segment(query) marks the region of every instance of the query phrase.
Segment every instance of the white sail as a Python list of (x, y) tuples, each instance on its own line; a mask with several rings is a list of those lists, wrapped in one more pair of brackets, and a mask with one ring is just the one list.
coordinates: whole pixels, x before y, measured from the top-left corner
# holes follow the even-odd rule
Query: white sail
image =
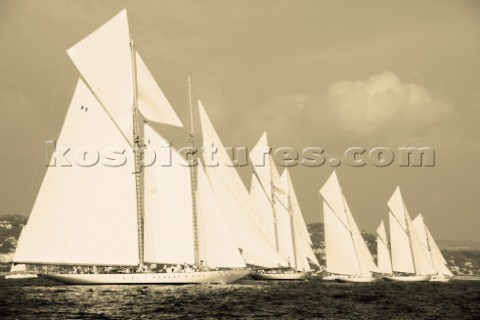
[(126, 138), (131, 142), (133, 129), (133, 115), (132, 111), (134, 91), (133, 90), (133, 74), (130, 41), (130, 35), (126, 11), (125, 9), (95, 31), (66, 51), (82, 76), (107, 110)]
[[(132, 50), (130, 46), (131, 42), (126, 9), (125, 9), (95, 31), (66, 51), (86, 82), (106, 109), (127, 140), (132, 144), (133, 120), (132, 106), (134, 105), (134, 87)], [(137, 55), (137, 80), (138, 106), (143, 113), (153, 121), (180, 126), (182, 125), (180, 121), (164, 97), (141, 58)]]
[(412, 222), (418, 235), (422, 245), (428, 252), (430, 256), (433, 267), (437, 274), (451, 276), (453, 275), (446, 265), (448, 265), (444, 258), (440, 250), (436, 244), (427, 227), (424, 222), (423, 216), (420, 214), (414, 218)]
[(447, 263), (445, 259), (427, 227), (425, 226), (428, 241), (434, 267), (437, 272), (438, 273), (447, 276), (453, 276), (453, 274), (449, 269), (447, 266)]
[[(329, 272), (361, 276), (367, 276), (377, 269), (373, 261), (373, 257), (365, 243), (343, 194), (335, 172), (333, 172), (320, 191), (325, 203), (323, 207), (328, 209), (324, 213), (324, 221), (327, 256), (327, 266)], [(347, 264), (340, 267), (339, 263)], [(328, 261), (329, 256), (332, 262)]]
[[(289, 263), (289, 267), (295, 267), (294, 260), (295, 260), (294, 253), (292, 233), (292, 229), (290, 215), (288, 204), (289, 201), (286, 194), (279, 194), (274, 191), (275, 201), (275, 208), (277, 231), (279, 247), (279, 252)], [(270, 215), (272, 212), (270, 209)]]
[(290, 177), (289, 170), (285, 169), (281, 177), (283, 183), (289, 197), (291, 213), (293, 215), (296, 252), (297, 260), (297, 270), (310, 270), (308, 259), (317, 266), (320, 266), (319, 262), (312, 249), (312, 242), (301, 211), (292, 182)]
[(257, 207), (258, 219), (258, 223), (264, 226), (264, 230), (267, 230), (266, 235), (270, 241), (272, 245), (275, 245), (275, 240), (274, 221), (272, 213), (272, 204), (269, 198), (266, 194), (266, 190), (264, 190), (257, 177), (255, 174), (252, 174), (251, 185), (250, 190), (250, 194), (253, 200)]
[(165, 154), (158, 154), (158, 158), (153, 165), (144, 168), (144, 241), (145, 261), (151, 263), (182, 264), (187, 263), (191, 264), (195, 263), (194, 254), (193, 223), (192, 216), (192, 195), (190, 169), (187, 165), (186, 161), (177, 151), (168, 148), (167, 142), (146, 123), (144, 130), (145, 141), (148, 147), (160, 153), (164, 151), (167, 155), (171, 152), (171, 164), (166, 159)]
[(361, 271), (357, 262), (357, 258), (348, 226), (344, 224), (326, 201), (323, 201), (323, 213), (325, 241), (325, 249), (327, 269), (328, 272), (337, 274), (354, 275), (359, 275)]
[(140, 56), (136, 51), (136, 61), (138, 100), (138, 107), (143, 116), (149, 120), (165, 124), (182, 127), (183, 125), (160, 88)]
[[(273, 160), (270, 154), (270, 146), (268, 142), (266, 132), (264, 132), (255, 146), (249, 154), (252, 164), (255, 168), (258, 178), (270, 200), (274, 191), (276, 191), (280, 194), (285, 194), (284, 187), (277, 169)], [(272, 191), (272, 185), (274, 189)]]
[(216, 199), (213, 191), (204, 170), (203, 165), (199, 161), (197, 171), (198, 180), (197, 191), (197, 216), (199, 235), (200, 258), (206, 266), (214, 268), (217, 267), (245, 267), (246, 265), (234, 240)]
[[(219, 166), (206, 166), (205, 170), (210, 183), (215, 192), (216, 197), (220, 207), (225, 216), (228, 226), (234, 237), (236, 244), (240, 249), (245, 260), (249, 264), (265, 267), (271, 267), (286, 266), (286, 261), (277, 254), (261, 226), (257, 224), (255, 218), (257, 210), (248, 192), (240, 178), (211, 123), (202, 105), (199, 100), (199, 108), (203, 141), (206, 146), (213, 146), (218, 149), (215, 154), (215, 158), (218, 162)], [(205, 159), (207, 165), (210, 159)]]
[(413, 225), (401, 194), (400, 188), (398, 186), (388, 202), (388, 206), (390, 210), (389, 220), (390, 224), (391, 250), (392, 258), (392, 267), (394, 271), (413, 273), (420, 275), (435, 274), (428, 252), (422, 244), (420, 239)]
[[(410, 246), (410, 242), (408, 234), (405, 229), (402, 225), (401, 221), (391, 212), (389, 212), (390, 241), (391, 249), (391, 253), (392, 267), (393, 271), (409, 273), (415, 273), (415, 269), (413, 261), (412, 254)], [(404, 219), (401, 216), (400, 219)]]
[(388, 240), (385, 228), (383, 221), (382, 220), (379, 226), (376, 231), (377, 235), (377, 264), (378, 272), (386, 274), (392, 274), (392, 267), (390, 255), (390, 251), (388, 245)]
[(26, 272), (26, 265), (24, 264), (17, 264), (13, 263), (11, 267), (10, 272)]
[[(57, 148), (71, 148), (67, 155), (73, 166), (62, 167), (59, 159), (55, 166), (48, 168), (27, 224), (20, 237), (14, 258), (15, 263), (114, 265), (138, 265), (139, 261), (137, 231), (137, 218), (133, 153), (127, 142), (83, 82), (79, 80), (58, 140)], [(98, 150), (101, 154), (105, 149), (113, 147), (125, 150), (123, 154), (126, 160), (125, 165), (114, 167), (104, 166), (101, 160), (93, 166), (81, 166), (76, 163), (84, 164), (81, 149), (86, 147), (90, 149), (89, 159), (95, 159), (94, 152)]]
[(263, 199), (254, 199), (259, 203), (263, 202), (266, 204), (270, 203), (270, 209), (265, 205), (258, 205), (259, 211), (266, 209), (266, 212), (258, 212), (259, 220), (260, 224), (270, 219), (261, 218), (270, 214), (271, 218), (271, 225), (265, 225), (266, 228), (274, 230), (274, 241), (272, 242), (282, 257), (288, 261), (289, 266), (293, 266), (294, 258), (292, 231), (290, 220), (290, 214), (288, 206), (288, 197), (285, 191), (285, 187), (271, 155), (266, 133), (264, 132), (256, 145), (249, 154), (251, 161), (255, 168), (256, 177), (259, 185), (264, 192), (258, 196)]
[(373, 257), (370, 251), (367, 246), (365, 241), (362, 236), (357, 224), (346, 201), (344, 196), (344, 204), (346, 211), (351, 233), (352, 239), (356, 252), (362, 275), (367, 275), (372, 272), (376, 272), (378, 271), (377, 267), (374, 262)]

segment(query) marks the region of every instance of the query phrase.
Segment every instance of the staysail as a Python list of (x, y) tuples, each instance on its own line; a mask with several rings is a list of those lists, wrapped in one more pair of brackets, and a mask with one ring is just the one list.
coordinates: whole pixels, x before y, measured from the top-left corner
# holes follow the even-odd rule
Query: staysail
[[(139, 261), (137, 233), (137, 223), (134, 166), (132, 149), (83, 81), (79, 80), (57, 143), (57, 151), (70, 149), (65, 156), (72, 165), (66, 166), (60, 151), (56, 162), (52, 158), (52, 166), (48, 169), (29, 218), (28, 225), (23, 231), (18, 243), (14, 259), (14, 263), (113, 265), (138, 265)], [(121, 163), (108, 161), (106, 155), (120, 159)]]

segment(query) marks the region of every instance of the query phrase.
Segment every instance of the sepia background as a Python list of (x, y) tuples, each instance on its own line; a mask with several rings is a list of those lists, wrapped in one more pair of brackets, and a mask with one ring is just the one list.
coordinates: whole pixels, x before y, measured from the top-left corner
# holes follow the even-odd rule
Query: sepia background
[[(64, 52), (123, 9), (127, 9), (135, 44), (160, 86), (183, 121), (188, 124), (187, 74), (192, 74), (195, 93), (202, 101), (225, 146), (253, 146), (263, 132), (267, 132), (273, 147), (289, 146), (298, 150), (313, 146), (325, 148), (325, 157), (340, 157), (345, 149), (356, 146), (371, 148), (379, 146), (395, 150), (399, 147), (432, 147), (436, 153), (435, 167), (398, 167), (398, 158), (390, 167), (380, 168), (368, 164), (360, 169), (341, 165), (336, 169), (348, 201), (361, 228), (373, 232), (381, 220), (387, 217), (387, 201), (397, 185), (401, 186), (406, 203), (412, 216), (421, 212), (435, 239), (464, 240), (479, 240), (480, 206), (480, 3), (476, 1), (320, 1), (298, 0), (235, 1), (231, 0), (175, 1), (38, 1), (0, 0), (0, 131), (3, 146), (0, 155), (0, 214), (29, 214), (46, 170), (44, 140), (57, 138), (79, 74)], [(307, 223), (321, 220), (318, 191), (334, 168), (327, 164), (314, 168), (298, 166), (291, 168), (292, 179)], [(250, 182), (251, 168), (238, 169), (247, 186)]]

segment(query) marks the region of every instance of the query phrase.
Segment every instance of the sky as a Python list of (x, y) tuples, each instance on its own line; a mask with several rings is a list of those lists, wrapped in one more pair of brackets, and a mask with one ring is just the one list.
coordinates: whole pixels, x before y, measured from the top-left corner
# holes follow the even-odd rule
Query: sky
[[(46, 170), (44, 141), (58, 137), (79, 74), (64, 52), (126, 7), (137, 49), (184, 124), (189, 122), (187, 76), (192, 75), (195, 96), (201, 99), (225, 146), (253, 147), (263, 132), (267, 132), (272, 148), (287, 146), (300, 150), (307, 147), (322, 147), (327, 159), (334, 157), (341, 159), (344, 150), (353, 147), (375, 148), (428, 147), (435, 149), (435, 165), (431, 167), (400, 167), (397, 161), (387, 167), (376, 167), (369, 163), (363, 167), (351, 167), (343, 163), (335, 169), (328, 162), (318, 167), (294, 166), (290, 170), (306, 223), (321, 221), (319, 190), (333, 170), (337, 171), (345, 195), (361, 229), (373, 233), (381, 220), (387, 218), (387, 202), (397, 185), (401, 187), (407, 207), (412, 215), (422, 213), (435, 239), (462, 240), (479, 240), (480, 210), (480, 170), (477, 165), (480, 157), (480, 4), (476, 1), (348, 1), (276, 0), (254, 1), (213, 0), (193, 1), (118, 1), (0, 0), (0, 109), (0, 131), (4, 147), (0, 154), (0, 214), (29, 214)], [(239, 168), (242, 179), (249, 185), (251, 167)]]

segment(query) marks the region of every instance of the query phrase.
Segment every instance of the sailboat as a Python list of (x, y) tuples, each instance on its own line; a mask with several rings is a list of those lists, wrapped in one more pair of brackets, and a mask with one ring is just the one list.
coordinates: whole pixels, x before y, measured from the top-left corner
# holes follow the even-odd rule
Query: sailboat
[(429, 252), (433, 267), (437, 273), (429, 280), (432, 282), (449, 282), (450, 278), (454, 275), (447, 266), (447, 263), (440, 250), (433, 238), (428, 228), (424, 222), (423, 214), (419, 214), (412, 221), (416, 232), (418, 235), (421, 243)]
[(378, 272), (372, 256), (360, 232), (350, 209), (347, 203), (336, 174), (334, 170), (319, 192), (323, 199), (323, 215), (324, 219), (327, 271), (336, 275), (335, 280), (342, 282), (363, 283), (376, 281), (378, 279), (372, 276), (372, 272)]
[(390, 238), (393, 275), (384, 277), (385, 280), (390, 281), (413, 282), (425, 282), (430, 280), (432, 274), (435, 274), (428, 251), (421, 243), (419, 237), (414, 228), (408, 211), (398, 185), (392, 196), (388, 201), (389, 213)]
[(388, 241), (386, 230), (382, 220), (379, 226), (376, 231), (377, 237), (376, 236), (377, 250), (377, 272), (383, 274), (383, 276), (388, 276), (393, 275), (392, 266)]
[[(26, 226), (20, 237), (14, 259), (14, 263), (39, 264), (45, 266), (39, 276), (67, 284), (172, 284), (195, 283), (229, 283), (246, 275), (245, 262), (229, 230), (215, 192), (207, 177), (203, 165), (193, 166), (158, 133), (150, 123), (159, 123), (177, 127), (183, 126), (135, 48), (129, 30), (126, 10), (123, 11), (67, 51), (81, 75), (78, 82), (57, 143), (57, 149), (62, 148), (64, 157), (70, 149), (75, 152), (75, 157), (60, 165), (53, 165), (48, 168)], [(159, 161), (147, 166), (141, 160), (143, 149), (151, 149), (166, 153), (171, 161), (167, 166)], [(102, 152), (102, 159), (91, 155), (97, 154), (91, 150)], [(48, 264), (59, 271), (47, 272)], [(158, 270), (158, 265), (164, 265), (164, 270)], [(86, 273), (76, 272), (83, 269)]]
[[(287, 260), (287, 268), (278, 268), (267, 270), (259, 270), (251, 274), (253, 278), (261, 280), (303, 280), (310, 276), (311, 271), (309, 259), (319, 267), (319, 263), (313, 252), (309, 235), (298, 204), (289, 173), (286, 168), (281, 177), (271, 156), (266, 134), (265, 132), (249, 155), (255, 167), (255, 172), (252, 177), (251, 188), (251, 195), (257, 205), (259, 223), (265, 226), (270, 240), (279, 254)], [(260, 162), (263, 156), (265, 163)]]
[(10, 270), (10, 274), (6, 275), (4, 279), (27, 279), (36, 278), (38, 277), (36, 273), (34, 273), (27, 271), (27, 268), (25, 264), (17, 264), (13, 263)]

